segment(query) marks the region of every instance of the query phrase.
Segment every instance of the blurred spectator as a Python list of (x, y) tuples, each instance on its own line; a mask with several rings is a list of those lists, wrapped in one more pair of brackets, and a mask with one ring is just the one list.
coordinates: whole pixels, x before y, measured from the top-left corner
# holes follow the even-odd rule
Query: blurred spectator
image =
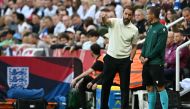
[(54, 29), (55, 27), (53, 23), (53, 21), (51, 17), (44, 17), (45, 25), (46, 28), (48, 32), (48, 35), (50, 33), (54, 33)]
[(181, 8), (181, 0), (175, 0), (173, 1), (174, 7), (173, 9), (176, 11), (180, 10)]
[(2, 30), (3, 29), (5, 24), (4, 21), (4, 17), (0, 17), (0, 30)]
[(34, 4), (35, 8), (33, 12), (33, 14), (37, 14), (38, 16), (43, 17), (44, 15), (45, 1), (43, 0), (35, 0)]
[(116, 5), (118, 5), (114, 2), (110, 2), (112, 3), (106, 5), (106, 8), (110, 10), (111, 11), (115, 11)]
[[(59, 10), (64, 10), (62, 9), (66, 10), (66, 8), (63, 4), (63, 1), (58, 0), (54, 0), (58, 3), (55, 4), (57, 5), (53, 4), (58, 7), (57, 11), (56, 13), (59, 14), (57, 13)], [(54, 2), (54, 1), (53, 0), (53, 2)]]
[(32, 23), (31, 21), (32, 28), (32, 32), (37, 33), (39, 32), (40, 28), (40, 18), (37, 14), (33, 14), (32, 17)]
[(24, 17), (29, 18), (31, 17), (35, 7), (34, 6), (34, 0), (25, 0), (26, 2), (26, 4), (24, 5), (28, 6), (29, 9), (29, 13), (28, 11), (27, 16)]
[(5, 48), (9, 47), (14, 44), (13, 37), (14, 31), (13, 31), (9, 29), (10, 30), (5, 31), (2, 33), (1, 33), (0, 37), (5, 37), (5, 39), (0, 42), (0, 48), (7, 49)]
[(45, 5), (44, 16), (48, 16), (52, 17), (57, 14), (56, 13), (56, 12), (58, 8), (57, 6), (53, 5), (52, 1), (54, 0), (45, 0)]
[(74, 40), (75, 40), (75, 30), (71, 27), (72, 28), (67, 28), (66, 32), (65, 30), (66, 34), (68, 34), (69, 38), (69, 39)]
[(53, 22), (55, 27), (54, 28), (54, 35), (57, 36), (58, 36), (58, 34), (65, 31), (66, 30), (65, 25), (61, 22), (61, 18), (57, 15), (56, 15), (54, 16), (53, 17)]
[(58, 13), (58, 15), (61, 20), (64, 16), (68, 16), (68, 11), (65, 9), (59, 9), (57, 15)]
[(87, 35), (83, 34), (81, 34), (80, 43), (81, 41), (81, 47), (82, 49), (82, 45), (86, 42), (89, 41), (89, 37)]
[[(176, 11), (172, 10), (174, 9), (171, 9), (167, 10), (165, 18), (166, 24), (167, 25), (175, 21), (175, 19), (176, 21), (178, 17)], [(180, 24), (176, 24), (172, 26), (169, 28), (169, 30), (174, 31), (177, 29), (178, 29), (179, 25)]]
[(85, 19), (88, 17), (90, 17), (91, 12), (90, 14), (89, 10), (90, 12), (89, 8), (90, 10), (90, 1), (88, 0), (81, 0), (81, 4), (77, 11), (77, 13), (80, 17), (80, 18), (84, 20)]
[[(51, 49), (62, 49), (66, 47), (70, 47), (69, 42), (69, 36), (65, 33), (61, 33), (58, 35), (58, 39), (55, 39), (54, 38), (51, 40), (55, 41), (52, 45), (51, 44)], [(57, 40), (57, 43), (56, 41)]]
[[(87, 14), (87, 16), (93, 18), (93, 19), (97, 19), (99, 16), (100, 11), (102, 8), (103, 4), (102, 1), (104, 0), (94, 0), (94, 4), (90, 6), (90, 8)], [(96, 21), (93, 22), (96, 23)]]
[[(165, 67), (166, 67), (164, 73), (165, 71), (166, 79), (170, 80), (174, 80), (175, 76), (176, 59), (176, 51), (177, 47), (181, 45), (181, 43), (182, 45), (184, 41), (184, 37), (180, 31), (175, 31), (173, 35), (174, 35), (174, 43), (176, 44), (172, 44), (172, 33), (169, 33), (168, 40), (167, 45), (168, 43), (168, 49), (167, 47), (166, 51), (167, 49), (165, 59), (166, 60)], [(181, 73), (180, 71), (181, 75), (182, 75), (184, 67), (185, 69), (187, 65), (187, 61), (189, 56), (189, 51), (188, 47), (184, 47), (186, 48), (182, 48), (180, 51), (180, 65)]]
[(81, 0), (72, 0), (72, 2), (73, 12), (76, 13), (78, 9), (81, 4)]
[(72, 0), (64, 0), (64, 7), (66, 7), (67, 12), (68, 10), (68, 15), (71, 16), (73, 15), (73, 9), (72, 4)]
[(73, 27), (74, 27), (74, 30), (77, 31), (85, 32), (84, 28), (83, 27), (83, 23), (79, 15), (77, 14), (73, 14), (71, 18)]
[(122, 7), (132, 6), (133, 5), (131, 0), (121, 0)]
[(138, 29), (140, 37), (140, 39), (144, 39), (146, 35), (146, 24), (147, 20), (145, 18), (144, 11), (142, 9), (139, 9), (135, 10), (135, 17), (136, 25)]
[(137, 7), (141, 7), (143, 10), (146, 10), (148, 6), (148, 1), (150, 0), (138, 0), (137, 5), (139, 6)]
[(65, 27), (66, 28), (67, 28), (71, 27), (72, 21), (71, 22), (71, 17), (67, 15), (66, 15), (62, 17), (62, 21)]
[(13, 36), (14, 42), (16, 44), (21, 44), (22, 42), (22, 38), (21, 34), (17, 33), (16, 32)]
[[(168, 49), (174, 45), (174, 32), (173, 31), (169, 31), (168, 34), (166, 46), (166, 53), (168, 51), (170, 54), (171, 52), (171, 50), (167, 50)], [(167, 59), (167, 57), (164, 58)], [(166, 54), (167, 56), (167, 53)], [(168, 54), (168, 56), (169, 56), (169, 55)]]
[(183, 9), (187, 7), (190, 7), (190, 0), (180, 0), (181, 2), (181, 9)]
[[(187, 59), (189, 55), (189, 51), (187, 47), (186, 47), (182, 49), (181, 48), (180, 57), (180, 67), (183, 68), (185, 67), (187, 63)], [(177, 47), (184, 43), (184, 37), (182, 33), (180, 32), (175, 32), (174, 35), (174, 41)], [(175, 65), (175, 62), (174, 63)]]
[[(94, 24), (93, 19), (91, 17), (86, 18), (83, 22), (83, 27), (85, 29), (85, 32), (88, 32), (90, 29), (88, 29), (90, 25), (92, 30), (93, 29), (96, 30), (96, 27), (95, 24)], [(94, 26), (92, 27), (92, 26)], [(93, 28), (94, 27), (94, 28)]]
[(183, 31), (184, 29), (183, 33), (184, 32), (183, 34), (190, 35), (190, 8), (189, 7), (185, 7), (187, 8), (184, 8), (182, 12), (182, 16), (183, 16), (185, 20), (182, 24), (183, 26)]
[(116, 4), (114, 1), (110, 0), (103, 0), (103, 5), (105, 6), (109, 6), (110, 5), (114, 6), (114, 10), (116, 14), (117, 19), (118, 18), (122, 18), (123, 8), (120, 4)]
[(175, 53), (176, 45), (174, 43), (174, 32), (170, 32), (172, 31), (168, 32), (167, 43), (166, 43), (165, 58), (165, 66), (164, 73), (167, 81), (168, 80), (174, 80), (175, 68), (170, 66), (170, 60), (171, 62), (170, 58), (171, 60), (170, 56), (171, 58)]
[(172, 9), (170, 9), (166, 11), (166, 17), (165, 18), (166, 24), (172, 23), (172, 22), (177, 19), (174, 19), (174, 17), (176, 14), (176, 12)]
[(8, 28), (12, 30), (16, 31), (17, 27), (17, 26), (13, 20), (12, 16), (8, 15), (7, 15), (5, 16), (4, 17), (4, 28)]
[(59, 6), (58, 5), (58, 3), (63, 2), (60, 0), (52, 0), (53, 5)]
[(42, 38), (46, 36), (48, 36), (46, 35), (51, 33), (52, 35), (54, 32), (54, 25), (51, 17), (45, 16), (47, 17), (43, 17), (45, 18), (40, 22), (40, 32), (38, 33), (40, 33), (39, 37)]
[(89, 36), (89, 41), (85, 42), (82, 47), (82, 49), (86, 50), (90, 50), (90, 46), (93, 44), (97, 43), (97, 41), (99, 37), (99, 35), (97, 31), (91, 30), (87, 33), (88, 38)]
[[(22, 43), (20, 43), (16, 44), (11, 47), (12, 49), (12, 55), (15, 56), (22, 56), (22, 53), (24, 49), (29, 48), (34, 48), (37, 46), (33, 44), (32, 45), (29, 37), (29, 36), (31, 33), (30, 32), (26, 32), (26, 34), (25, 32), (22, 38)], [(15, 34), (20, 35), (18, 33)], [(21, 36), (16, 36), (19, 37)]]
[(28, 38), (29, 38), (28, 41), (29, 39), (29, 44), (37, 45), (36, 46), (36, 48), (49, 48), (48, 42), (47, 44), (45, 41), (39, 39), (39, 38), (38, 34), (34, 33), (29, 33)]
[(17, 19), (16, 22), (18, 25), (18, 32), (22, 34), (24, 34), (25, 31), (31, 31), (32, 27), (25, 21), (25, 18), (23, 14), (19, 13), (17, 13), (16, 16)]
[[(49, 40), (50, 45), (58, 44), (58, 37), (56, 37), (52, 34), (48, 34), (48, 37), (50, 37), (50, 42)], [(50, 48), (51, 48), (51, 47), (50, 46)]]
[(7, 5), (3, 11), (5, 12), (2, 14), (7, 15), (11, 15), (13, 12), (14, 10), (15, 12), (16, 6), (14, 2), (14, 0), (9, 0)]
[[(20, 13), (24, 15), (26, 19), (30, 17), (32, 14), (34, 10), (33, 5), (33, 0), (26, 0), (28, 1), (23, 0), (17, 0), (16, 2), (17, 8), (16, 12)], [(27, 3), (28, 3), (29, 2), (30, 5), (24, 4)]]
[(163, 0), (161, 6), (161, 8), (165, 10), (166, 11), (170, 9), (173, 9), (173, 0)]
[(69, 36), (65, 33), (60, 33), (59, 35), (59, 39), (58, 44), (62, 44), (66, 46), (68, 45), (69, 40)]

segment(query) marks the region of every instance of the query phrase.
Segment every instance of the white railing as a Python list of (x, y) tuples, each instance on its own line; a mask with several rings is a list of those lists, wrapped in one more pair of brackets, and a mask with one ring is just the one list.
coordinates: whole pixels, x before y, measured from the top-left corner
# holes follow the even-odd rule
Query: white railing
[[(180, 63), (179, 65), (180, 61), (180, 56), (179, 55), (180, 49), (181, 49), (185, 47), (190, 44), (190, 41), (187, 42), (183, 44), (178, 47), (177, 46), (176, 53), (176, 91), (179, 91), (179, 82), (180, 74), (179, 76), (180, 68)], [(180, 17), (180, 18), (171, 23), (167, 25), (166, 26), (167, 29), (181, 21), (184, 20), (184, 17)], [(141, 40), (136, 43), (140, 44), (144, 43), (145, 39)]]
[(169, 28), (174, 25), (183, 20), (184, 20), (184, 17), (181, 17), (179, 18), (173, 22), (168, 24), (168, 25), (165, 26), (168, 28)]
[(179, 85), (180, 77), (180, 50), (190, 44), (190, 40), (181, 45), (177, 47), (176, 52), (176, 91), (179, 91), (180, 89)]
[[(166, 27), (167, 29), (181, 21), (184, 20), (184, 17), (181, 17), (179, 18), (173, 22), (168, 24), (167, 26), (166, 24)], [(145, 42), (145, 38), (137, 42), (138, 46), (140, 44), (143, 44)]]

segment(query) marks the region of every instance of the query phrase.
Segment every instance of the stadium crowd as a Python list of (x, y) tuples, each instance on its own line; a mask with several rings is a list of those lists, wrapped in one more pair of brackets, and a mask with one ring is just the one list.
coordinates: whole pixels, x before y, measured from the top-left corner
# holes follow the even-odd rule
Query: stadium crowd
[[(133, 6), (134, 10), (133, 22), (137, 27), (139, 31), (140, 40), (146, 39), (146, 33), (148, 25), (146, 18), (146, 12), (147, 7), (151, 6), (155, 6), (160, 7), (160, 21), (164, 26), (183, 16), (185, 20), (184, 20), (177, 24), (168, 28), (169, 31), (168, 36), (166, 53), (165, 58), (165, 73), (168, 80), (175, 79), (171, 75), (175, 76), (173, 72), (175, 72), (175, 52), (177, 47), (190, 39), (190, 0), (0, 0), (0, 56), (21, 56), (22, 52), (25, 48), (45, 48), (51, 51), (58, 49), (62, 49), (71, 51), (81, 49), (86, 50), (90, 50), (90, 46), (96, 42), (102, 49), (106, 49), (109, 42), (109, 35), (105, 34), (110, 30), (101, 22), (101, 15), (106, 13), (108, 18), (122, 18), (123, 9), (127, 6)], [(190, 51), (190, 46), (187, 47), (183, 48), (180, 54), (181, 61), (180, 62), (180, 67), (185, 73), (183, 75), (189, 77), (190, 64)], [(137, 47), (140, 49), (142, 48), (143, 42)]]

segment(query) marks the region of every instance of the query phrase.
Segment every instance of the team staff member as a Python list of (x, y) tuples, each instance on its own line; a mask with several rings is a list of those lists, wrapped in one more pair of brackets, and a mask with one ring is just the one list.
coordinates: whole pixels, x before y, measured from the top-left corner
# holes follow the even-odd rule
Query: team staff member
[(102, 19), (103, 23), (109, 26), (109, 33), (108, 31), (109, 39), (109, 43), (107, 53), (105, 57), (104, 58), (104, 65), (102, 81), (101, 103), (101, 109), (109, 109), (108, 104), (108, 100), (110, 92), (110, 89), (113, 82), (114, 77), (117, 71), (118, 72), (119, 72), (120, 81), (121, 95), (121, 109), (128, 109), (129, 107), (129, 89), (130, 75), (131, 63), (135, 55), (135, 54), (137, 47), (137, 42), (139, 38), (138, 35), (138, 30), (136, 26), (131, 23), (131, 22), (133, 15), (133, 11), (131, 7), (126, 7), (123, 12), (123, 18), (119, 19), (120, 18), (107, 18), (107, 14), (102, 14)]
[(156, 88), (158, 92), (159, 92), (162, 109), (168, 109), (168, 95), (165, 89), (164, 84), (164, 60), (165, 52), (167, 37), (167, 28), (159, 22), (159, 17), (160, 9), (159, 9), (156, 7), (149, 7), (147, 10), (147, 20), (150, 25), (148, 29), (146, 38), (142, 51), (140, 59), (143, 65), (143, 70), (142, 74), (143, 78), (143, 84), (145, 85), (148, 92), (148, 109), (153, 109), (155, 108), (156, 98)]
[(102, 72), (103, 68), (103, 62), (101, 58), (103, 58), (103, 55), (100, 55), (100, 51), (101, 49), (99, 45), (97, 44), (92, 44), (90, 48), (92, 56), (96, 59), (93, 65), (87, 70), (82, 73), (78, 76), (72, 80), (71, 85), (71, 87), (78, 89), (81, 95), (82, 95), (81, 98), (82, 99), (81, 102), (82, 108), (86, 109), (87, 108), (86, 101), (85, 91), (92, 91), (91, 88), (92, 87), (88, 87), (87, 89), (87, 84), (93, 80), (94, 80), (94, 78), (100, 74)]
[(83, 87), (82, 89), (86, 89), (87, 84), (90, 82), (98, 75), (103, 71), (103, 62), (101, 58), (103, 58), (103, 55), (100, 55), (100, 51), (101, 49), (99, 45), (97, 44), (93, 44), (92, 46), (91, 44), (90, 50), (91, 48), (92, 55), (96, 60), (92, 66), (92, 67), (87, 70), (86, 71), (82, 73), (78, 76), (72, 80), (71, 85), (71, 86), (76, 88), (80, 88), (80, 86), (84, 86)]

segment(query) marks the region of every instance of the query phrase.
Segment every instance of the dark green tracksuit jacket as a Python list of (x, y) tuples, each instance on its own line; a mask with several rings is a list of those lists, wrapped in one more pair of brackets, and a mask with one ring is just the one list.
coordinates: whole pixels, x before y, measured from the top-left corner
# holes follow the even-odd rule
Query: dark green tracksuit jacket
[(157, 64), (162, 65), (164, 64), (165, 50), (167, 38), (168, 31), (167, 33), (167, 28), (159, 22), (158, 22), (151, 24), (147, 32), (146, 40), (145, 40), (142, 50), (142, 54), (140, 55), (146, 58), (148, 58), (148, 62), (146, 63), (151, 64)]

